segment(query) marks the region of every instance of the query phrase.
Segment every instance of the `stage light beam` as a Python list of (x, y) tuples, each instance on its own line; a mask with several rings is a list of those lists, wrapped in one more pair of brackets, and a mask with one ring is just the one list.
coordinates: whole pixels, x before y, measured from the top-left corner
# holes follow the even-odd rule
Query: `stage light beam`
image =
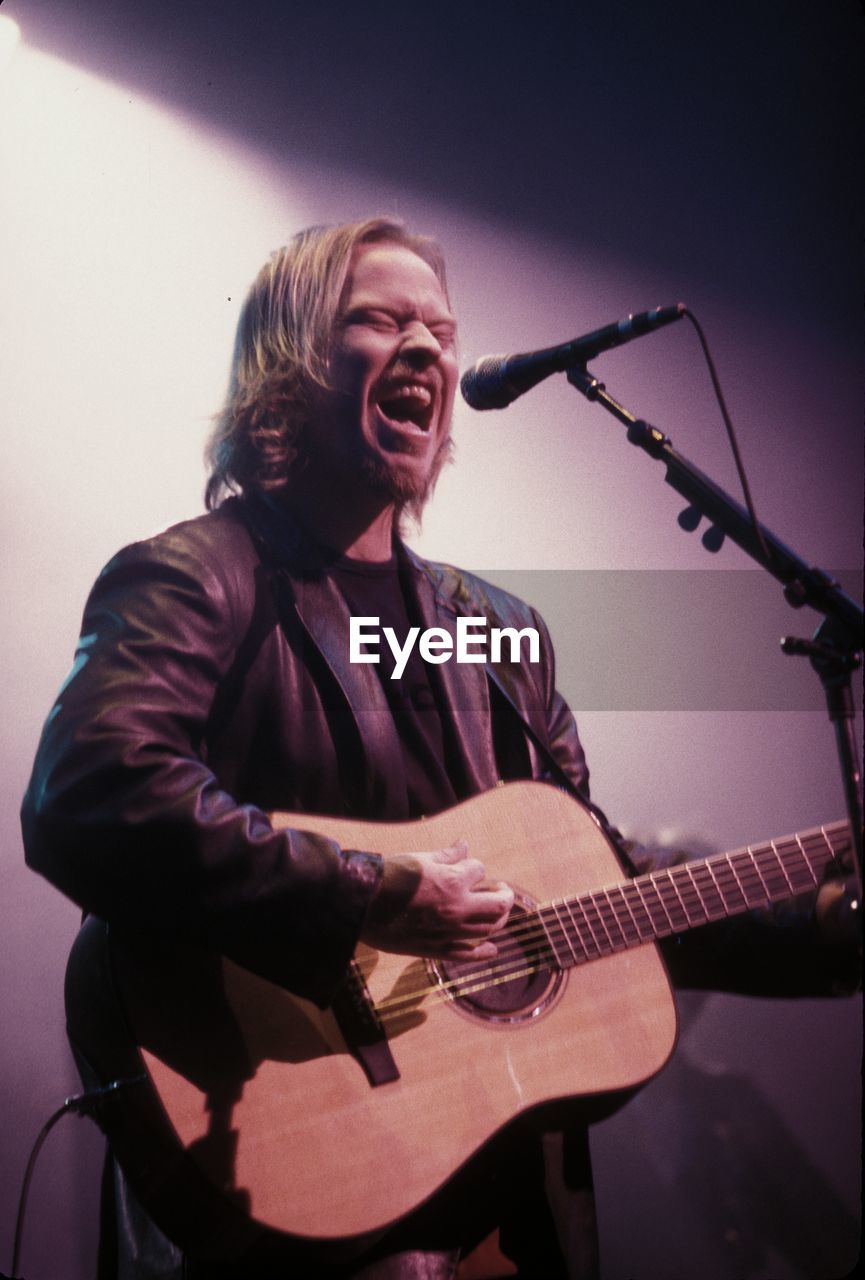
[(20, 38), (20, 29), (18, 25), (13, 19), (0, 15), (0, 70), (4, 69), (10, 62)]

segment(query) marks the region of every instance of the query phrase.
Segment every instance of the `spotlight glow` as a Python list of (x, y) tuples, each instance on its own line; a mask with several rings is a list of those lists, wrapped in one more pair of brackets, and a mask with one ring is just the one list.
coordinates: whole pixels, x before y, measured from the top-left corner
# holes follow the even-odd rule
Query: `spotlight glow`
[(0, 16), (0, 69), (4, 68), (10, 61), (20, 38), (20, 28), (14, 20), (4, 16)]

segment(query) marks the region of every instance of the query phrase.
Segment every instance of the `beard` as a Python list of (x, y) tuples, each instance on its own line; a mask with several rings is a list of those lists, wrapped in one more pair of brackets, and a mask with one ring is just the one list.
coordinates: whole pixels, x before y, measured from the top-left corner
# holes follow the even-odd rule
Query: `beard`
[(360, 466), (360, 482), (370, 490), (394, 503), (399, 511), (408, 510), (415, 519), (419, 519), (424, 507), (431, 496), (438, 478), (445, 464), (453, 460), (453, 442), (450, 433), (440, 442), (426, 476), (421, 476), (410, 469), (405, 469), (377, 455), (364, 454)]

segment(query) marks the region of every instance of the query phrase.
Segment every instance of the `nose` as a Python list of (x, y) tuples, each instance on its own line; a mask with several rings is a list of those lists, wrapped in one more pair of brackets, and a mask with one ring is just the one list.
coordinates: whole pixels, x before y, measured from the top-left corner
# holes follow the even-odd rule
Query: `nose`
[(415, 367), (423, 368), (427, 367), (439, 359), (443, 352), (443, 348), (438, 340), (422, 321), (416, 320), (409, 325), (404, 334), (400, 348), (400, 354)]

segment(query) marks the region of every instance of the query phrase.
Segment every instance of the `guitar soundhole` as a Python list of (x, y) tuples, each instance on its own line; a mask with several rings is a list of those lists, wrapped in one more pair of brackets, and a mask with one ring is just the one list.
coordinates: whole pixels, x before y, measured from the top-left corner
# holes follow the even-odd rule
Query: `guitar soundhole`
[(443, 992), (459, 1011), (486, 1021), (509, 1023), (535, 1018), (547, 1008), (558, 993), (565, 976), (552, 962), (545, 936), (539, 925), (530, 900), (518, 894), (506, 927), (494, 936), (500, 952), (494, 960), (454, 962), (437, 961), (428, 963)]

